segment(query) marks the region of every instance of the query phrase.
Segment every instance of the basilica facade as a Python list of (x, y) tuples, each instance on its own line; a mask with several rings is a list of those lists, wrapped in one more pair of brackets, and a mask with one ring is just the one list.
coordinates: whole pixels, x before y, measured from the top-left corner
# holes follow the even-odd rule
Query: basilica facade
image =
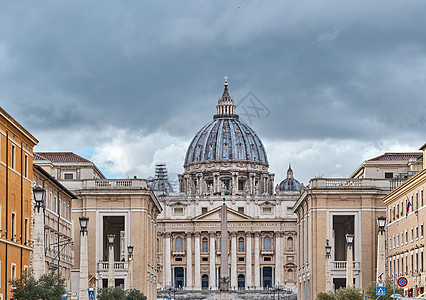
[[(234, 99), (230, 97), (226, 81), (223, 94), (219, 99), (213, 120), (204, 126), (196, 134), (189, 146), (185, 158), (183, 174), (178, 176), (179, 186), (178, 191), (174, 191), (167, 178), (164, 165), (157, 165), (156, 176), (149, 183), (163, 208), (158, 217), (158, 235), (157, 244), (158, 278), (157, 285), (158, 289), (174, 287), (186, 290), (215, 290), (219, 288), (221, 269), (221, 257), (225, 254), (228, 258), (229, 285), (232, 290), (241, 289), (261, 289), (276, 286), (296, 287), (296, 258), (297, 232), (296, 217), (292, 212), (292, 208), (300, 194), (302, 186), (293, 176), (293, 170), (289, 166), (286, 178), (278, 185), (274, 186), (274, 174), (268, 171), (269, 166), (266, 150), (254, 130), (240, 120), (237, 114)], [(221, 207), (224, 202), (227, 206), (228, 253), (221, 253)]]

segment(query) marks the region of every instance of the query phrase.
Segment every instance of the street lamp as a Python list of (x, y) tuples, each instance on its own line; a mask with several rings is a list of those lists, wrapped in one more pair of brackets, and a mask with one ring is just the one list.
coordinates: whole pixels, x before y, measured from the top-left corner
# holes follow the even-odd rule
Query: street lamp
[(329, 240), (327, 238), (325, 247), (326, 259), (326, 292), (332, 291), (331, 275), (330, 268), (331, 249), (332, 248), (329, 244)]
[(115, 235), (111, 234), (110, 233), (107, 237), (109, 247), (108, 266), (108, 287), (113, 287), (115, 286), (114, 269), (114, 245)]
[(44, 210), (40, 212), (40, 208), (44, 207), (45, 189), (37, 186), (33, 187), (33, 192), (35, 203), (34, 223), (34, 275), (36, 279), (42, 276), (45, 272), (45, 248), (44, 241), (45, 243), (44, 234), (44, 226), (45, 228), (44, 219)]
[(386, 260), (385, 254), (386, 256), (385, 245), (385, 232), (386, 218), (382, 216), (377, 218), (378, 232), (377, 258), (377, 267), (376, 282), (381, 282), (382, 280), (382, 275), (386, 280), (386, 272), (385, 268)]
[(36, 185), (33, 189), (34, 199), (35, 199), (37, 211), (39, 212), (41, 207), (43, 207), (44, 203), (45, 193), (45, 189), (37, 186)]
[(346, 234), (347, 250), (347, 266), (346, 283), (346, 287), (352, 286), (353, 284), (353, 245), (354, 235), (352, 234)]
[(80, 229), (81, 227), (80, 233), (83, 235), (87, 234), (87, 230), (89, 218), (87, 217), (79, 217)]
[(79, 290), (79, 299), (84, 300), (88, 299), (88, 245), (87, 247), (88, 229), (87, 231), (89, 218), (84, 216), (79, 218), (80, 228), (80, 267)]
[(134, 246), (129, 245), (127, 248), (128, 248), (128, 272), (129, 286), (129, 290), (133, 289), (133, 266), (132, 262), (133, 258), (133, 254)]

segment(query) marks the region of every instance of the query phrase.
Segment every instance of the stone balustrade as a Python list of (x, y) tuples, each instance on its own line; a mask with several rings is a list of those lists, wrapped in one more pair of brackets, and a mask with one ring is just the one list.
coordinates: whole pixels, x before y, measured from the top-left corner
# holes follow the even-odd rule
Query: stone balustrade
[[(114, 262), (114, 270), (125, 271), (129, 270), (128, 269), (128, 262)], [(109, 265), (108, 261), (102, 261), (98, 262), (98, 268), (97, 266), (98, 272), (103, 271), (108, 271), (108, 265)]]

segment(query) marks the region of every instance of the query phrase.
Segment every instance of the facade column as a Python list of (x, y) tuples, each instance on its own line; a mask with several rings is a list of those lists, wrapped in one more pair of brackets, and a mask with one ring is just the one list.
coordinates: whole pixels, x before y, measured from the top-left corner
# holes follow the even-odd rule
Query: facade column
[(236, 237), (236, 232), (231, 232), (231, 281), (230, 279), (231, 287), (232, 289), (236, 289), (237, 285), (237, 256)]
[(210, 239), (209, 246), (209, 285), (211, 289), (216, 289), (216, 274), (215, 261), (216, 263), (215, 254), (215, 232), (210, 232), (209, 235)]
[(282, 270), (283, 266), (281, 262), (282, 253), (281, 249), (282, 237), (282, 232), (276, 232), (275, 235), (275, 284), (278, 285), (284, 282), (281, 280)]
[(254, 248), (255, 254), (254, 259), (254, 263), (255, 273), (254, 271), (255, 281), (254, 279), (256, 289), (260, 288), (260, 232), (255, 232), (255, 250)]
[(384, 226), (381, 230), (379, 226), (378, 237), (378, 241), (377, 252), (378, 250), (377, 257), (377, 267), (376, 282), (384, 282), (386, 279), (386, 269), (385, 271), (386, 262), (385, 255), (386, 257), (385, 242), (385, 233)]
[(252, 240), (251, 238), (252, 234), (251, 232), (247, 232), (246, 235), (246, 287), (252, 286)]
[(79, 289), (79, 299), (82, 300), (87, 300), (88, 298), (88, 256), (87, 235), (87, 231), (85, 231), (81, 230), (80, 235), (80, 268)]
[(186, 285), (187, 289), (191, 289), (193, 288), (192, 273), (192, 233), (186, 233), (187, 251), (186, 252)]
[(195, 241), (194, 250), (194, 266), (195, 270), (194, 277), (194, 289), (199, 290), (201, 289), (201, 278), (200, 259), (200, 234), (199, 232), (195, 232), (194, 236), (195, 238), (194, 243)]
[(114, 262), (114, 244), (108, 246), (109, 250), (108, 259), (108, 287), (115, 287), (115, 283)]
[(171, 234), (169, 233), (165, 233), (165, 269), (164, 267), (165, 275), (165, 284), (166, 286), (170, 286), (172, 284), (171, 279)]
[(42, 207), (36, 207), (34, 214), (34, 237), (35, 235), (34, 244), (34, 260), (33, 264), (34, 272), (34, 277), (38, 280), (45, 272), (45, 257), (44, 234), (44, 209), (39, 209)]

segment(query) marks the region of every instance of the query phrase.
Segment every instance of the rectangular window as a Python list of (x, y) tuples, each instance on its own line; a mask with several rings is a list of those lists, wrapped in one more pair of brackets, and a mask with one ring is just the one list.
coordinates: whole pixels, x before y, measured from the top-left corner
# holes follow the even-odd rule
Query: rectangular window
[(263, 207), (263, 211), (262, 209), (263, 214), (272, 214), (272, 208), (270, 207)]
[(183, 213), (183, 208), (174, 208), (173, 213), (174, 211), (174, 215), (181, 216), (183, 216), (184, 212)]
[(238, 257), (238, 261), (240, 262), (244, 262), (244, 257)]
[(203, 214), (207, 212), (208, 210), (208, 208), (206, 207), (202, 207), (201, 212)]
[(408, 256), (406, 253), (405, 260), (405, 273), (407, 276), (408, 272)]
[(264, 261), (271, 261), (271, 257), (264, 257)]
[(12, 144), (11, 151), (11, 165), (12, 169), (15, 169), (15, 161), (16, 163), (15, 156), (16, 149), (15, 145)]
[(401, 260), (401, 271), (402, 275), (401, 273), (402, 276), (404, 273), (404, 258), (402, 255)]
[(422, 223), (420, 226), (420, 233), (422, 239), (424, 235), (424, 226)]
[(416, 267), (415, 272), (417, 273), (419, 269), (419, 256), (417, 251), (416, 256)]
[(244, 207), (238, 207), (238, 212), (244, 214)]
[(421, 192), (421, 202), (420, 200), (421, 203), (422, 208), (424, 204), (423, 195), (423, 189)]
[(64, 179), (67, 180), (73, 180), (74, 178), (73, 179), (73, 174), (71, 173), (65, 173), (64, 175)]
[(411, 242), (413, 242), (414, 238), (414, 230), (415, 229), (411, 228)]
[(401, 236), (397, 235), (397, 247), (399, 247), (400, 243), (400, 237)]
[(11, 219), (11, 224), (12, 228), (11, 232), (12, 236), (11, 237), (12, 241), (16, 241), (16, 213), (12, 212)]
[(385, 172), (385, 179), (392, 179), (393, 177), (393, 172)]
[(416, 226), (415, 231), (416, 235), (416, 239), (418, 239), (419, 235), (419, 230), (418, 226)]
[(11, 278), (14, 279), (16, 278), (16, 264), (13, 264), (12, 262), (11, 267)]
[(405, 243), (408, 244), (408, 230), (406, 230), (405, 235)]
[(28, 218), (25, 218), (24, 225), (24, 231), (25, 229), (24, 236), (24, 244), (27, 245), (28, 243), (28, 237), (29, 227), (29, 223)]
[(175, 261), (178, 262), (182, 262), (182, 258), (180, 256), (179, 258), (175, 258)]
[(423, 256), (424, 252), (422, 250), (421, 255), (421, 260), (420, 269), (421, 267), (420, 272), (423, 272), (424, 264), (424, 254)]
[(27, 177), (28, 177), (28, 157), (29, 156), (25, 155), (24, 162), (24, 176)]
[(202, 257), (202, 261), (204, 262), (208, 262), (208, 257)]
[(244, 181), (240, 180), (238, 182), (238, 189), (239, 191), (243, 191), (244, 189)]
[(411, 254), (411, 272), (414, 272), (414, 256), (415, 255)]

